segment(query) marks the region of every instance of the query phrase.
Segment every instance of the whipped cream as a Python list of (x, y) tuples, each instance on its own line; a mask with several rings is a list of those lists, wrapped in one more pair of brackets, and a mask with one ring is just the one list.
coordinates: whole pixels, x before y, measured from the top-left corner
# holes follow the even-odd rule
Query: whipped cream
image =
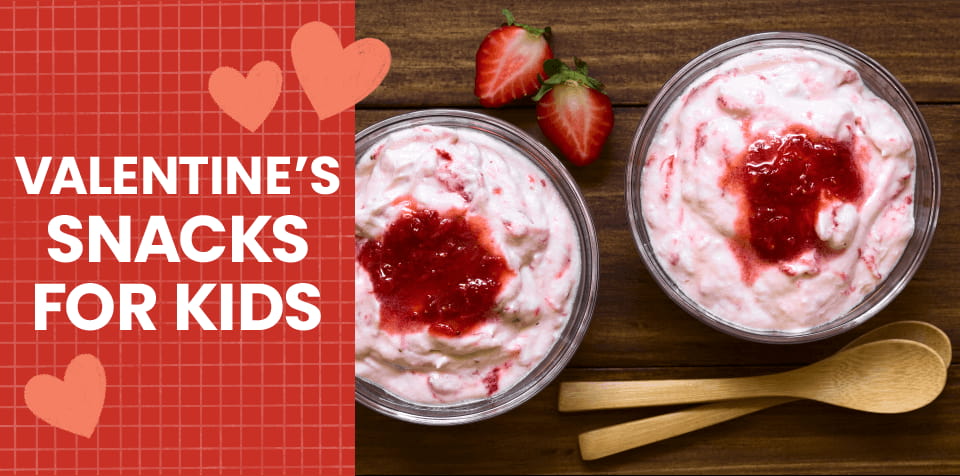
[(512, 387), (540, 362), (557, 341), (570, 314), (581, 268), (577, 228), (563, 199), (545, 174), (518, 150), (488, 134), (465, 128), (419, 126), (391, 133), (368, 149), (356, 164), (356, 237), (358, 253), (368, 242), (380, 240), (391, 225), (414, 209), (426, 209), (480, 223), (490, 249), (505, 260), (509, 273), (505, 276), (492, 308), (481, 322), (460, 336), (439, 335), (424, 326), (402, 330), (381, 324), (381, 303), (374, 288), (374, 281), (358, 257), (355, 261), (356, 292), (355, 374), (404, 399), (431, 404), (454, 403), (485, 398)]
[[(643, 219), (657, 260), (685, 294), (719, 318), (747, 328), (766, 331), (801, 331), (840, 317), (856, 305), (886, 277), (902, 255), (915, 227), (913, 206), (915, 153), (911, 135), (897, 111), (867, 88), (858, 72), (851, 66), (827, 54), (800, 48), (772, 48), (746, 53), (729, 60), (698, 78), (675, 100), (658, 125), (642, 171), (641, 196)], [(842, 199), (830, 193), (821, 193), (816, 200), (816, 215), (812, 220), (816, 244), (781, 261), (759, 259), (751, 246), (750, 228), (746, 226), (750, 205), (746, 191), (731, 180), (731, 168), (742, 167), (747, 152), (799, 128), (849, 148), (855, 174), (862, 183), (856, 199)]]

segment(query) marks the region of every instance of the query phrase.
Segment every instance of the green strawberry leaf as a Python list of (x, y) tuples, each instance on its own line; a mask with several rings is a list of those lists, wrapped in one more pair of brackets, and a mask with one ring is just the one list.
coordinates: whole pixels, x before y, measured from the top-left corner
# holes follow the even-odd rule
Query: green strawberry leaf
[(541, 88), (532, 99), (538, 101), (551, 90), (554, 86), (571, 81), (578, 83), (595, 90), (604, 93), (604, 85), (599, 81), (589, 76), (588, 71), (587, 64), (579, 58), (575, 57), (574, 62), (577, 69), (573, 70), (571, 69), (559, 59), (549, 59), (545, 61), (543, 67), (548, 79), (541, 80)]

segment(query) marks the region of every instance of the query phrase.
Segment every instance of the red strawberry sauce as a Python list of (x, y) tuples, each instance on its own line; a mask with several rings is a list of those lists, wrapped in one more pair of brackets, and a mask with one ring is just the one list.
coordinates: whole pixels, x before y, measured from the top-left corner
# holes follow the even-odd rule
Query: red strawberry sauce
[(738, 226), (738, 236), (748, 237), (750, 251), (741, 243), (735, 243), (748, 282), (753, 273), (748, 271), (758, 264), (780, 262), (793, 259), (807, 251), (821, 246), (815, 227), (818, 213), (823, 205), (836, 200), (857, 203), (863, 195), (863, 183), (861, 173), (852, 153), (852, 144), (822, 136), (801, 126), (796, 125), (790, 127), (780, 135), (754, 141), (741, 156), (733, 160), (721, 183), (722, 187), (740, 191), (745, 199)]
[(412, 333), (428, 328), (433, 335), (454, 337), (468, 332), (487, 318), (504, 281), (512, 274), (504, 258), (486, 239), (486, 226), (482, 219), (465, 217), (462, 212), (451, 211), (443, 214), (430, 209), (412, 209), (403, 212), (387, 229), (381, 239), (365, 243), (360, 249), (358, 255), (361, 264), (370, 275), (375, 293), (381, 305), (381, 328), (390, 333)]

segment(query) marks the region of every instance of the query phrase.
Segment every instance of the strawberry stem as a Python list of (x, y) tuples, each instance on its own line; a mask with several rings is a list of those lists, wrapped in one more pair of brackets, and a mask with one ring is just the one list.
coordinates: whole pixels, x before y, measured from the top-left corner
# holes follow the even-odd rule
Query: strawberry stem
[(549, 39), (552, 34), (551, 28), (549, 26), (542, 29), (537, 28), (524, 24), (516, 22), (512, 13), (507, 9), (503, 9), (501, 13), (505, 16), (507, 21), (506, 26), (516, 26), (522, 28), (534, 36), (543, 36), (549, 40)]
[(551, 90), (554, 86), (572, 81), (605, 94), (604, 91), (604, 85), (599, 81), (589, 76), (587, 64), (579, 58), (575, 57), (574, 61), (576, 68), (575, 70), (571, 69), (559, 59), (549, 59), (544, 62), (544, 70), (548, 78), (542, 81), (541, 87), (537, 94), (531, 99), (538, 101)]

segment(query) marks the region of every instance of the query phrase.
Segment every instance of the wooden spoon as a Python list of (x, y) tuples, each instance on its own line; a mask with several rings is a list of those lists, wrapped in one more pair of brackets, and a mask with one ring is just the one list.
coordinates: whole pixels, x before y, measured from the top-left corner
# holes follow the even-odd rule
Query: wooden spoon
[[(797, 400), (793, 398), (769, 397), (725, 401), (603, 428), (581, 434), (579, 438), (582, 458), (586, 460), (593, 460), (693, 431), (781, 404)], [(878, 328), (859, 337), (843, 348), (841, 352), (863, 344), (891, 338), (907, 339), (929, 346), (938, 356), (946, 369), (952, 360), (952, 349), (949, 337), (934, 325), (919, 321), (899, 321)]]
[[(766, 380), (774, 377), (778, 378), (798, 372), (807, 372), (809, 368), (830, 362), (844, 352), (865, 344), (890, 339), (903, 339), (915, 341), (928, 346), (941, 358), (944, 366), (949, 365), (952, 354), (949, 338), (939, 329), (929, 324), (917, 321), (902, 321), (880, 327), (858, 338), (843, 348), (840, 353), (813, 365), (781, 374), (733, 379), (677, 380), (647, 381), (579, 382), (563, 382), (560, 387), (559, 408), (562, 412), (676, 404), (735, 398), (724, 395), (681, 397), (677, 400), (675, 394), (647, 395), (686, 386), (696, 387), (701, 384), (730, 385), (740, 381)], [(641, 396), (633, 397), (632, 391)], [(656, 388), (652, 393), (649, 388)]]

